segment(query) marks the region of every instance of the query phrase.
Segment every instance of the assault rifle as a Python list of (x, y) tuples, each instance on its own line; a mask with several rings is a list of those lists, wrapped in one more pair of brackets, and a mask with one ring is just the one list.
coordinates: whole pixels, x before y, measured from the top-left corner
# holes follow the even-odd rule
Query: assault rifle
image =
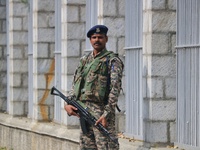
[(97, 120), (88, 109), (81, 101), (77, 101), (75, 100), (75, 96), (71, 97), (67, 97), (61, 93), (58, 89), (53, 86), (51, 90), (51, 95), (55, 95), (60, 97), (68, 104), (73, 106), (77, 108), (77, 112), (80, 116), (81, 127), (83, 132), (83, 133), (87, 133), (87, 124), (83, 123), (85, 122), (97, 128), (103, 135), (107, 137), (112, 141), (117, 144), (118, 144), (118, 140), (110, 135), (110, 134), (106, 128), (100, 123), (99, 122), (96, 126), (95, 124)]

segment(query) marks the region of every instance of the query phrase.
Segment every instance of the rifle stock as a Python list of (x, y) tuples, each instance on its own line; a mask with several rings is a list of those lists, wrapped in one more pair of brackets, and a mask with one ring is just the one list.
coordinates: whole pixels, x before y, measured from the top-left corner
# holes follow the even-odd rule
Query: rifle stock
[[(110, 134), (106, 128), (100, 123), (99, 122), (96, 126), (95, 124), (97, 120), (88, 110), (87, 106), (86, 108), (85, 106), (82, 102), (78, 101), (75, 100), (75, 96), (69, 97), (67, 97), (63, 94), (56, 88), (53, 86), (51, 90), (51, 95), (55, 95), (60, 97), (68, 104), (73, 106), (77, 108), (77, 112), (80, 116), (83, 121), (83, 118), (86, 122), (95, 127), (105, 136), (107, 137), (112, 141), (117, 144), (118, 144), (118, 140), (112, 136)], [(86, 132), (84, 128), (83, 134), (85, 132)], [(82, 129), (83, 131), (83, 126)]]

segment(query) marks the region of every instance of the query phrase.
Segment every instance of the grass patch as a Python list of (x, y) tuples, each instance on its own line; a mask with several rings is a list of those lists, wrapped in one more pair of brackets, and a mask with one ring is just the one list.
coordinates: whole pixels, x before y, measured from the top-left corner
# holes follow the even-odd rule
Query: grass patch
[(0, 150), (14, 150), (12, 148), (10, 149), (5, 148), (7, 147), (0, 147)]

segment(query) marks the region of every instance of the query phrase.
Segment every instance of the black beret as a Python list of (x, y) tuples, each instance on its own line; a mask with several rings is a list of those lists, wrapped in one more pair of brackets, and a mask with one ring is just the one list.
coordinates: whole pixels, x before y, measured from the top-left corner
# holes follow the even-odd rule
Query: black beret
[(88, 31), (87, 36), (89, 38), (92, 36), (90, 35), (97, 34), (105, 34), (106, 36), (108, 29), (106, 26), (102, 25), (97, 25), (93, 27)]

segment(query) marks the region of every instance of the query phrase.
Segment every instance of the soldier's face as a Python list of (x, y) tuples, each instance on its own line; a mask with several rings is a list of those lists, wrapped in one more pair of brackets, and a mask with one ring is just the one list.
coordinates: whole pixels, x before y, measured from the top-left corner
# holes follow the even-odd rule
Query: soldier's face
[(108, 37), (106, 35), (102, 34), (93, 34), (90, 38), (90, 40), (91, 44), (94, 49), (95, 50), (99, 52), (100, 51), (104, 49), (108, 40)]

